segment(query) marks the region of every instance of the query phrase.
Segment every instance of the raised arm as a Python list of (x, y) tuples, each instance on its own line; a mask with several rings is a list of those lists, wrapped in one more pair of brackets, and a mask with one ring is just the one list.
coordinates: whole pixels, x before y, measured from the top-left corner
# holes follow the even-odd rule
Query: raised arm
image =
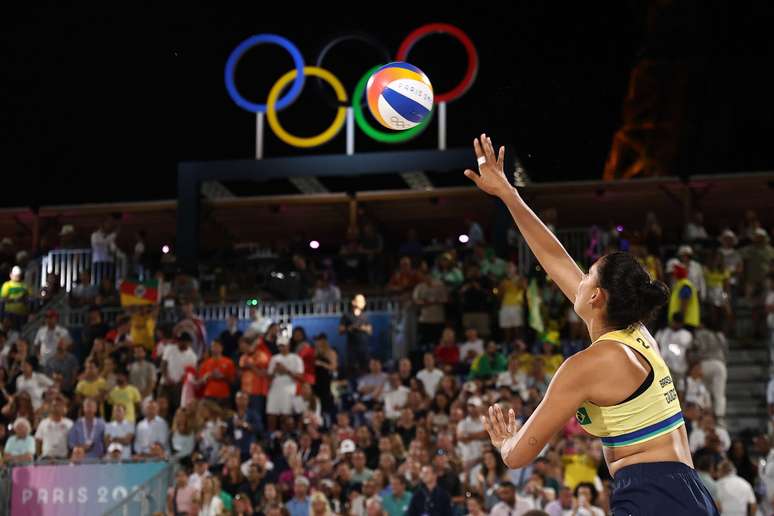
[(480, 138), (474, 139), (474, 149), (479, 162), (479, 173), (469, 169), (465, 171), (465, 175), (472, 180), (483, 191), (499, 198), (505, 203), (525, 240), (543, 268), (571, 302), (574, 302), (578, 286), (582, 278), (583, 273), (555, 236), (526, 204), (517, 191), (510, 183), (504, 173), (504, 147), (500, 147), (498, 155), (496, 155), (490, 138), (483, 133)]

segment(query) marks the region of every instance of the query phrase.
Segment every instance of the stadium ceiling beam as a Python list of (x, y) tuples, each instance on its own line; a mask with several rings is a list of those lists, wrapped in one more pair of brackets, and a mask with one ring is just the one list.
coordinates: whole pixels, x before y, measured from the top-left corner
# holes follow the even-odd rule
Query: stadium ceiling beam
[(184, 261), (196, 260), (199, 248), (199, 220), (201, 197), (201, 184), (206, 181), (250, 180), (255, 181), (277, 178), (348, 176), (360, 176), (384, 173), (414, 172), (418, 170), (460, 171), (475, 164), (474, 154), (469, 147), (441, 150), (392, 151), (354, 154), (319, 155), (253, 160), (212, 161), (198, 162), (180, 162), (178, 166), (177, 257)]

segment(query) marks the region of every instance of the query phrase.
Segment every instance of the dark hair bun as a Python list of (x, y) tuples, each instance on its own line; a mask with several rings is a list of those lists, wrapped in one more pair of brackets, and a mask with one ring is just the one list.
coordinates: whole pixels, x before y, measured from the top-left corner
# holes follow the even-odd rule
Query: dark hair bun
[(658, 309), (669, 300), (669, 289), (663, 282), (651, 280), (649, 274), (633, 256), (624, 252), (616, 252), (607, 255), (601, 260), (598, 266), (599, 284), (608, 293), (607, 315), (608, 323), (617, 328), (622, 329), (638, 322), (646, 323), (654, 316)]

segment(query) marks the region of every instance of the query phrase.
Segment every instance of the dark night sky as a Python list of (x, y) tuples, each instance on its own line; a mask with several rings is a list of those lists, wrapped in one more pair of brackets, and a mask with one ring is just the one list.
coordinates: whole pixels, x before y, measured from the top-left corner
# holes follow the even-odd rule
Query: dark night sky
[[(254, 117), (233, 105), (223, 86), (223, 68), (229, 52), (248, 35), (266, 32), (280, 33), (297, 43), (309, 64), (332, 35), (357, 28), (373, 34), (394, 54), (403, 37), (422, 23), (444, 20), (465, 29), (478, 47), (481, 63), (477, 82), (465, 97), (449, 106), (449, 146), (467, 145), (476, 133), (485, 130), (497, 140), (513, 144), (533, 177), (538, 181), (600, 177), (613, 133), (618, 126), (630, 71), (642, 55), (684, 60), (691, 69), (689, 103), (676, 171), (686, 173), (768, 169), (774, 165), (774, 152), (765, 145), (773, 125), (761, 103), (768, 102), (771, 83), (754, 77), (761, 61), (771, 62), (769, 41), (729, 44), (726, 3), (685, 0), (672, 8), (659, 11), (647, 30), (648, 10), (644, 2), (570, 3), (566, 2), (517, 2), (506, 9), (467, 7), (441, 15), (396, 9), (383, 18), (373, 14), (349, 14), (347, 8), (280, 16), (276, 22), (253, 1), (240, 8), (221, 6), (204, 8), (166, 3), (161, 8), (132, 10), (87, 10), (37, 7), (0, 18), (0, 153), (6, 177), (13, 176), (14, 193), (2, 196), (2, 206), (37, 205), (171, 198), (175, 196), (176, 163), (181, 160), (249, 158), (253, 153)], [(464, 72), (464, 51), (453, 39), (438, 36), (425, 39), (409, 59), (429, 74), (437, 91), (449, 88)], [(250, 99), (263, 101), (271, 84), (292, 65), (282, 50), (266, 45), (249, 53), (240, 64), (236, 82)], [(320, 101), (317, 89), (308, 83), (298, 102), (280, 115), (284, 125), (300, 134), (318, 133), (331, 119), (334, 113)], [(337, 49), (324, 64), (345, 81), (350, 93), (356, 79), (379, 60), (376, 52), (354, 44)], [(270, 136), (265, 144), (267, 156), (289, 155), (296, 152)], [(342, 152), (343, 135), (317, 152)], [(413, 146), (432, 147), (436, 137), (433, 129)], [(381, 149), (358, 135), (358, 150)], [(739, 82), (750, 81), (739, 96)]]

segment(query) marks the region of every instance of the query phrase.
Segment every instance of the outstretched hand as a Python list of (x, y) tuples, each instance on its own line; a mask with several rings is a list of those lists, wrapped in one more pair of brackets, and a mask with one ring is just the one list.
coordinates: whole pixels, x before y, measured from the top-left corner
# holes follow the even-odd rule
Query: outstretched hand
[(507, 421), (500, 406), (495, 404), (489, 407), (488, 411), (489, 417), (482, 415), (481, 420), (485, 429), (489, 434), (492, 444), (499, 450), (506, 440), (516, 435), (521, 425), (516, 420), (514, 410), (510, 408)]
[(469, 169), (465, 170), (465, 176), (472, 180), (480, 189), (491, 195), (499, 196), (513, 190), (504, 172), (504, 159), (505, 149), (502, 145), (496, 155), (490, 138), (483, 133), (479, 138), (474, 139), (474, 149), (479, 165), (479, 173)]

